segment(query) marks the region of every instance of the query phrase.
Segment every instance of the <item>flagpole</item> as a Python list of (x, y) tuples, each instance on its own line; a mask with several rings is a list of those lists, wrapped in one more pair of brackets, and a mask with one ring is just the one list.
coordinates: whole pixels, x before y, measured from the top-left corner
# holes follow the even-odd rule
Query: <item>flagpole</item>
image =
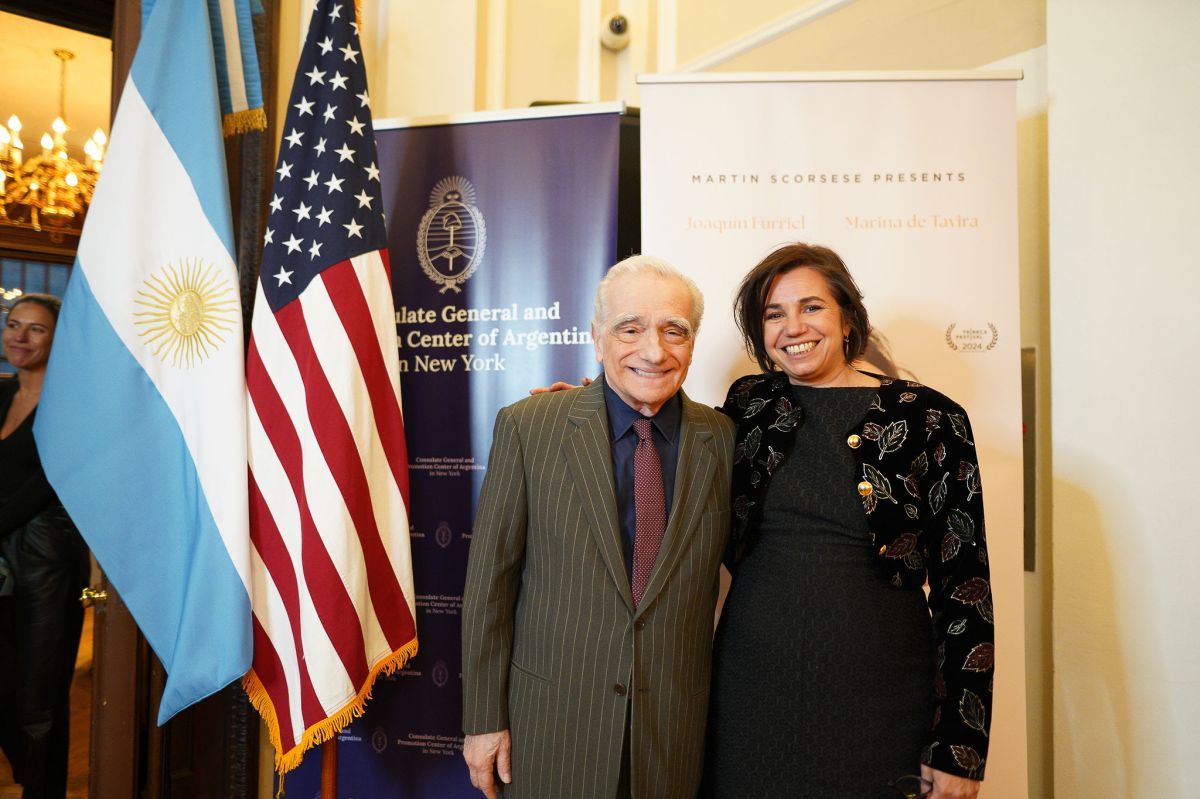
[[(337, 799), (338, 743), (338, 738), (336, 734), (322, 744), (321, 799)], [(356, 24), (361, 24), (360, 0), (354, 0)]]
[[(322, 744), (322, 760), (321, 799), (337, 799), (337, 777), (338, 763), (337, 736), (335, 735)], [(361, 25), (361, 19), (360, 0), (354, 0), (356, 24)]]
[(322, 758), (321, 799), (337, 799), (337, 774), (338, 758), (337, 737), (336, 735), (322, 744)]

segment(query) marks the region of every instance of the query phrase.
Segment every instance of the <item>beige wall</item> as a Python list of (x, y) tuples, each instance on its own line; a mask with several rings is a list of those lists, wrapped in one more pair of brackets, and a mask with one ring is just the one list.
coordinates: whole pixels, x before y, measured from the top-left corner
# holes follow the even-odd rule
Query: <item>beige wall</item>
[[(716, 67), (723, 71), (803, 70), (807, 71), (846, 70), (970, 69), (1044, 45), (1045, 0), (856, 0), (781, 37)], [(682, 53), (690, 51), (689, 30), (680, 24), (681, 62), (689, 60)], [(708, 42), (712, 37), (696, 26), (694, 38)], [(703, 5), (720, 5), (739, 10), (741, 5), (708, 0)], [(790, 3), (802, 13), (814, 3)], [(704, 18), (706, 22), (720, 17), (715, 15)]]
[(1189, 0), (1105, 4), (1102, 14), (1087, 0), (1052, 0), (1048, 3), (1049, 153), (1051, 235), (1049, 300), (1053, 347), (1054, 695), (1055, 788), (1058, 798), (1117, 796), (1183, 799), (1199, 796), (1200, 718), (1200, 541), (1191, 472), (1200, 437), (1193, 415), (1200, 384), (1195, 372), (1200, 265), (1194, 240), (1200, 209), (1196, 186), (1200, 171), (1200, 60), (1196, 56), (1200, 4)]

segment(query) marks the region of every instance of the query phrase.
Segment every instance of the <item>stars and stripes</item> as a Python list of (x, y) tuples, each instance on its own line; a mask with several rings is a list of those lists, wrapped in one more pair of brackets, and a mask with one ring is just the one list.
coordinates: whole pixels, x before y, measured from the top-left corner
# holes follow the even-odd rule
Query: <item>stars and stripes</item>
[(247, 364), (254, 657), (246, 688), (268, 724), (280, 773), (296, 766), (305, 749), (328, 738), (360, 712), (375, 676), (398, 668), (416, 651), (415, 612), (407, 517), (407, 468), (399, 392), (399, 367), (379, 174), (366, 81), (352, 3), (321, 0), (314, 11), (289, 101), (271, 201)]

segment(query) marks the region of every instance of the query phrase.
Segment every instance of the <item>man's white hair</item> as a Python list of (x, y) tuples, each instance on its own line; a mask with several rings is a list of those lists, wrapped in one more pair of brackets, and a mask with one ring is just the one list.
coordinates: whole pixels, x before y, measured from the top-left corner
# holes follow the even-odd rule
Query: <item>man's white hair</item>
[(609, 287), (616, 281), (626, 277), (651, 274), (664, 278), (678, 280), (686, 287), (692, 302), (692, 336), (698, 333), (704, 309), (704, 298), (697, 284), (665, 259), (649, 255), (639, 254), (628, 257), (611, 267), (597, 286), (595, 297), (593, 322), (599, 326), (608, 319), (607, 294)]

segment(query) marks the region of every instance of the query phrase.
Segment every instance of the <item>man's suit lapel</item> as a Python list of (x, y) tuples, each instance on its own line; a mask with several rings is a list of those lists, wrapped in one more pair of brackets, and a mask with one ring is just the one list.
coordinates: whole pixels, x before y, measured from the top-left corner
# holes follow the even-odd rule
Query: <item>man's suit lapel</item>
[(613, 580), (629, 608), (633, 609), (631, 587), (625, 568), (620, 532), (617, 518), (610, 438), (604, 395), (603, 378), (581, 390), (568, 415), (569, 424), (575, 428), (568, 431), (564, 441), (565, 453), (578, 492), (590, 522), (589, 528)]
[(696, 405), (684, 396), (677, 470), (675, 480), (673, 504), (659, 554), (639, 607), (648, 607), (671, 574), (688, 543), (688, 532), (694, 528), (705, 508), (705, 498), (718, 463), (713, 440), (713, 431), (700, 414)]

